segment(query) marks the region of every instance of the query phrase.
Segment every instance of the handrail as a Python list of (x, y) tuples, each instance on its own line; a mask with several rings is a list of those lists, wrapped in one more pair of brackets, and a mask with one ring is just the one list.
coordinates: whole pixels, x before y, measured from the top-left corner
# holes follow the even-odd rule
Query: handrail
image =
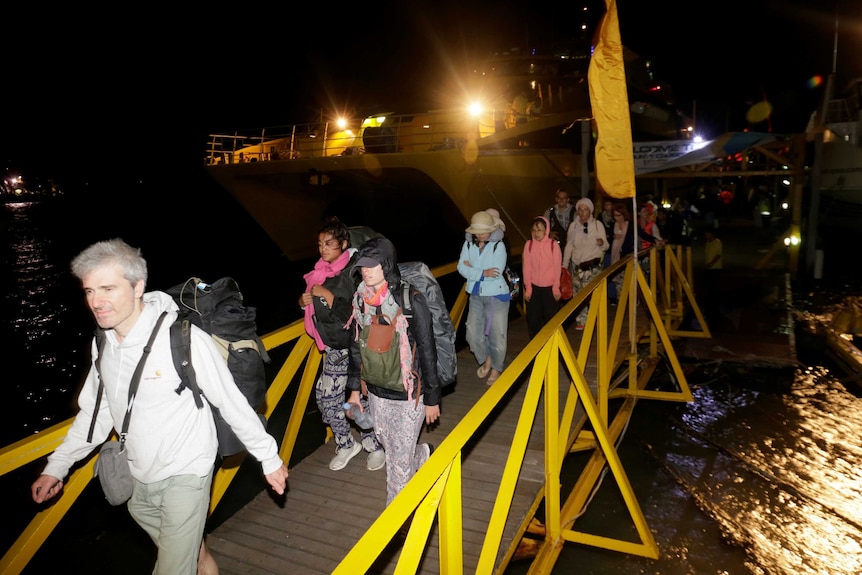
[[(440, 445), (429, 460), (376, 521), (336, 569), (336, 574), (365, 572), (404, 521), (416, 511), (401, 562), (417, 565), (423, 545), (411, 545), (427, 537), (437, 513), (442, 526), (440, 556), (449, 573), (462, 573), (460, 546), (460, 467), (463, 447), (518, 378), (529, 375), (530, 383), (482, 553), (477, 573), (492, 573), (499, 554), (500, 537), (523, 455), (523, 449), (540, 397), (545, 396), (546, 438), (546, 475), (555, 481), (546, 482), (544, 497), (549, 519), (545, 547), (560, 538), (655, 557), (657, 550), (612, 445), (621, 428), (616, 419), (610, 423), (608, 401), (622, 397), (627, 403), (622, 413), (628, 413), (638, 397), (688, 402), (693, 398), (671, 344), (671, 331), (665, 325), (674, 325), (681, 299), (687, 297), (698, 318), (703, 319), (690, 288), (690, 254), (687, 267), (673, 250), (665, 249), (663, 266), (656, 250), (649, 251), (650, 271), (648, 280), (634, 258), (629, 255), (603, 272), (571, 299), (520, 353), (489, 390)], [(624, 490), (624, 496), (643, 540), (642, 545), (612, 541), (562, 528), (575, 502), (558, 508), (559, 494), (554, 491), (565, 452), (592, 447), (608, 463)], [(279, 454), (289, 462), (321, 362), (320, 353), (306, 334), (301, 319), (261, 337), (267, 350), (293, 343), (291, 351), (267, 390), (266, 413), (268, 418), (298, 375), (299, 385)], [(0, 574), (20, 574), (93, 477), (94, 454), (69, 475), (62, 497), (40, 510), (0, 561)], [(615, 356), (625, 319), (636, 326), (636, 300), (645, 301), (651, 321), (648, 330), (635, 336), (650, 338), (650, 358), (655, 358), (658, 341), (664, 346), (680, 388), (679, 392), (657, 392), (644, 389), (655, 363), (639, 361), (634, 352), (625, 357)], [(72, 418), (0, 449), (0, 475), (5, 475), (51, 453), (61, 442), (72, 423)], [(227, 460), (215, 473), (210, 513), (216, 508), (237, 472), (244, 455)], [(591, 306), (577, 355), (562, 325), (587, 302)], [(606, 282), (619, 273), (625, 274), (618, 310), (626, 310), (610, 321)], [(557, 356), (563, 360), (574, 382), (561, 414), (555, 402), (559, 385)], [(592, 347), (598, 350), (598, 374), (595, 384), (589, 384), (583, 370)], [(462, 288), (449, 313), (458, 327), (467, 307), (467, 294)], [(613, 388), (611, 375), (623, 361), (629, 361), (628, 387)], [(431, 270), (438, 277), (457, 272), (457, 261)], [(665, 277), (662, 297), (644, 297), (657, 292), (653, 282)], [(574, 422), (575, 404), (584, 405), (585, 415)], [(588, 419), (592, 424), (593, 432), (582, 431)]]
[[(436, 516), (439, 526), (439, 572), (463, 574), (462, 532), (461, 471), (464, 448), (509, 391), (523, 378), (528, 379), (524, 400), (475, 572), (481, 574), (501, 573), (515, 551), (499, 549), (533, 422), (543, 400), (545, 431), (545, 486), (531, 509), (535, 510), (544, 499), (546, 517), (543, 540), (532, 565), (540, 565), (536, 572), (549, 572), (565, 540), (658, 559), (657, 547), (616, 453), (615, 442), (619, 439), (638, 398), (686, 401), (693, 399), (655, 300), (650, 285), (661, 269), (651, 249), (649, 280), (636, 260), (629, 255), (600, 274), (575, 296), (523, 349), (493, 385), (437, 447), (431, 457), (389, 505), (332, 572), (336, 575), (367, 572), (412, 513), (413, 517), (395, 572), (414, 573), (419, 564)], [(576, 531), (572, 528), (587, 502), (586, 496), (601, 478), (601, 468), (608, 464), (620, 488), (641, 541), (634, 543)], [(661, 392), (644, 389), (658, 361), (655, 350), (642, 360), (633, 352), (617, 358), (617, 344), (626, 324), (637, 326), (637, 300), (647, 303), (649, 323), (636, 331), (634, 340), (646, 337), (662, 342), (680, 389), (675, 392)], [(594, 455), (566, 501), (560, 500), (560, 474), (566, 453), (593, 449)], [(563, 325), (586, 303), (590, 305), (587, 322), (576, 354)], [(608, 279), (619, 273), (625, 274), (616, 315), (611, 322), (607, 294)], [(572, 381), (561, 409), (558, 399), (560, 395), (559, 360), (563, 361)], [(615, 389), (612, 374), (626, 361), (628, 386)], [(597, 378), (591, 385), (584, 371), (591, 352), (597, 355)], [(611, 421), (609, 400), (623, 398), (623, 405)], [(527, 517), (518, 530), (523, 536), (532, 518)]]

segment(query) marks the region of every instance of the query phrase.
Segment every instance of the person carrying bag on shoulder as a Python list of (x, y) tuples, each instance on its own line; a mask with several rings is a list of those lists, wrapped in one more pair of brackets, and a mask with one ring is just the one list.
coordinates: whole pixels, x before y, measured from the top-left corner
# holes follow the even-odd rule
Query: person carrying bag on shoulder
[(117, 238), (92, 244), (72, 259), (71, 272), (80, 282), (86, 302), (106, 342), (101, 353), (95, 337), (90, 347), (93, 359), (78, 397), (79, 410), (61, 444), (48, 456), (46, 466), (30, 488), (33, 501), (40, 504), (61, 494), (65, 478), (76, 463), (84, 459), (116, 430), (121, 436), (124, 459), (114, 460), (115, 466), (100, 473), (125, 475), (130, 489), (113, 491), (122, 484), (107, 484), (113, 504), (125, 504), (131, 517), (149, 535), (157, 552), (153, 575), (192, 575), (217, 572), (218, 567), (203, 541), (219, 441), (210, 404), (217, 409), (254, 459), (259, 462), (265, 481), (276, 494), (285, 494), (288, 471), (278, 452), (278, 446), (235, 383), (232, 374), (212, 337), (196, 326), (191, 326), (192, 362), (198, 372), (198, 383), (207, 400), (199, 410), (191, 392), (177, 394), (181, 379), (174, 366), (169, 329), (179, 309), (171, 294), (159, 291), (146, 291), (147, 265), (139, 250)]
[(503, 231), (492, 214), (484, 210), (473, 214), (470, 226), (465, 230), (469, 237), (463, 246), (458, 261), (458, 272), (466, 281), (465, 291), (470, 294), (466, 331), (467, 342), (478, 363), (477, 376), (481, 379), (487, 378), (486, 385), (492, 385), (502, 373), (506, 359), (509, 311), (511, 299), (511, 291), (503, 277), (508, 257), (503, 238)]
[(562, 266), (562, 254), (559, 245), (546, 234), (550, 224), (545, 217), (539, 216), (533, 219), (531, 226), (531, 239), (526, 242), (523, 253), (524, 296), (526, 303), (526, 316), (529, 335), (532, 339), (541, 329), (559, 310), (559, 301), (563, 296), (561, 286), (562, 274), (560, 270), (567, 271)]
[(351, 459), (364, 450), (368, 453), (365, 467), (370, 471), (380, 470), (385, 464), (385, 454), (371, 429), (359, 429), (360, 441), (356, 441), (351, 430), (351, 423), (343, 409), (347, 379), (348, 350), (351, 333), (343, 326), (352, 313), (352, 301), (357, 282), (353, 273), (357, 250), (350, 245), (351, 241), (348, 227), (336, 217), (332, 216), (325, 220), (316, 238), (320, 257), (311, 271), (305, 274), (306, 288), (299, 298), (299, 304), (304, 311), (306, 332), (314, 339), (318, 348), (324, 355), (321, 373), (315, 385), (315, 398), (323, 423), (331, 428), (336, 451), (329, 464), (329, 470), (338, 471), (345, 468)]
[(402, 312), (404, 292), (394, 245), (386, 238), (379, 237), (368, 240), (357, 253), (356, 268), (362, 276), (353, 298), (353, 314), (347, 324), (351, 332), (347, 386), (350, 404), (361, 407), (360, 398), (366, 393), (376, 436), (386, 452), (387, 505), (393, 500), (432, 453), (434, 447), (430, 443), (417, 444), (423, 424), (431, 425), (440, 418), (441, 387), (437, 369), (437, 356), (431, 312), (422, 293), (411, 287), (407, 296), (411, 298), (412, 319), (408, 321)]
[[(577, 217), (568, 227), (567, 241), (563, 256), (562, 265), (568, 267), (571, 273), (573, 282), (573, 292), (577, 293), (593, 278), (601, 272), (604, 254), (610, 247), (606, 234), (604, 226), (593, 217), (593, 202), (587, 198), (582, 198), (577, 201), (576, 206)], [(584, 305), (578, 314), (576, 322), (576, 329), (580, 330), (584, 328), (589, 309), (589, 305)]]

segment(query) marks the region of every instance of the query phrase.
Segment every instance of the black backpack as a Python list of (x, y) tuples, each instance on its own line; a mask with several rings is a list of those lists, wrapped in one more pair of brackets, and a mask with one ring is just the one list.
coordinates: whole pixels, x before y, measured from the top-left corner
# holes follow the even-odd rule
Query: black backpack
[[(192, 323), (210, 334), (222, 353), (237, 385), (253, 409), (258, 410), (264, 405), (267, 383), (264, 364), (271, 361), (256, 331), (256, 309), (245, 305), (238, 285), (232, 278), (226, 277), (209, 284), (198, 278), (192, 278), (166, 291), (175, 299), (179, 309), (177, 320), (171, 326), (171, 349), (176, 370), (182, 381), (176, 391), (179, 395), (186, 387), (192, 391), (197, 408), (203, 408), (200, 389), (197, 384), (195, 371), (191, 361), (190, 331)], [(215, 407), (211, 406), (214, 416), (219, 444), (219, 454), (224, 457), (243, 451), (245, 447), (234, 434)], [(266, 418), (259, 413), (262, 423), (266, 426)]]

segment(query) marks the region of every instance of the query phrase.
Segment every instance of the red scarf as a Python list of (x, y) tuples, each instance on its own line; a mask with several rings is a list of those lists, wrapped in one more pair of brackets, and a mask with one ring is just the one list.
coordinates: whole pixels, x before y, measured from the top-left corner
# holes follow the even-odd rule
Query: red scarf
[[(313, 269), (302, 277), (306, 280), (306, 289), (309, 293), (313, 285), (322, 284), (327, 279), (335, 276), (345, 268), (350, 259), (350, 252), (344, 251), (334, 262), (327, 262), (321, 258), (316, 263)], [(314, 306), (312, 304), (305, 307), (304, 323), (306, 331), (315, 341), (319, 350), (322, 351), (326, 348), (318, 332), (314, 320)]]
[(388, 282), (384, 281), (379, 290), (375, 291), (371, 287), (366, 285), (366, 289), (364, 297), (365, 304), (375, 307), (379, 307), (388, 293)]

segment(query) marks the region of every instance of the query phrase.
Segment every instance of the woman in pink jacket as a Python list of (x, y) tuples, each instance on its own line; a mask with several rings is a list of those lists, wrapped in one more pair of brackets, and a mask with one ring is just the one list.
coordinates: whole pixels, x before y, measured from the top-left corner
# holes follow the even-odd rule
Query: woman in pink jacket
[(531, 239), (526, 242), (523, 253), (523, 273), (526, 307), (526, 317), (529, 335), (532, 339), (559, 309), (560, 291), (560, 279), (562, 263), (562, 253), (558, 243), (550, 238), (547, 232), (550, 226), (549, 220), (540, 215), (531, 222)]

